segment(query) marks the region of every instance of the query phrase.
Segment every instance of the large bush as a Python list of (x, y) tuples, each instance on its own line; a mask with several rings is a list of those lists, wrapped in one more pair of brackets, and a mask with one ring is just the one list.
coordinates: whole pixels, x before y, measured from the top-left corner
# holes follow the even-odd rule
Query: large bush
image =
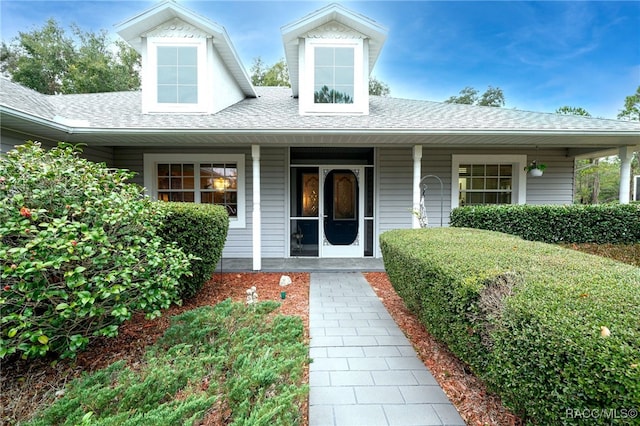
[(194, 296), (211, 277), (221, 256), (226, 239), (229, 225), (229, 219), (225, 207), (206, 204), (182, 203), (161, 203), (161, 208), (168, 213), (161, 228), (160, 233), (166, 241), (175, 241), (187, 253), (197, 257), (191, 260), (192, 276), (182, 278), (180, 284), (180, 293), (182, 298), (188, 298)]
[(616, 424), (634, 424), (633, 412), (640, 399), (640, 269), (610, 260), (543, 243), (525, 241), (519, 238), (493, 232), (460, 228), (389, 231), (380, 237), (386, 270), (395, 289), (432, 334), (442, 341), (499, 395), (505, 404), (533, 425), (581, 424), (577, 416), (587, 414), (587, 424), (612, 424), (611, 416), (616, 415)]
[(640, 203), (625, 205), (618, 204), (557, 206), (547, 205), (466, 206), (454, 209), (451, 214), (451, 226), (462, 227), (491, 230), (516, 235), (528, 240), (552, 243), (633, 243), (640, 242)]
[(189, 271), (189, 258), (174, 244), (168, 244), (156, 235), (155, 228), (162, 223), (162, 212), (142, 196), (140, 187), (127, 183), (132, 174), (81, 159), (73, 147), (65, 144), (46, 152), (36, 143), (30, 142), (11, 151), (0, 159), (0, 268), (3, 287), (0, 296), (1, 323), (0, 344), (0, 357), (19, 352), (24, 357), (41, 356), (51, 351), (66, 357), (87, 345), (91, 336), (113, 336), (117, 334), (118, 325), (130, 317), (133, 310), (144, 310), (151, 317), (160, 315), (160, 310), (179, 300), (177, 285), (179, 278)]

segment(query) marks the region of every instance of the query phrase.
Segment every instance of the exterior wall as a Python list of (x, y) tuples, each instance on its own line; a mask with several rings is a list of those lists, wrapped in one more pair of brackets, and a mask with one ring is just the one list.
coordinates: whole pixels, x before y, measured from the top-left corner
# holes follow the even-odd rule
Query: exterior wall
[[(286, 201), (288, 164), (286, 163), (287, 155), (287, 148), (282, 147), (270, 148), (261, 147), (261, 185), (262, 189), (261, 198), (262, 228), (261, 234), (262, 256), (266, 258), (282, 258), (286, 256), (285, 247), (287, 233), (286, 222)], [(252, 209), (249, 205), (247, 209), (249, 215)], [(251, 255), (250, 248), (246, 254)]]
[[(412, 228), (412, 207), (413, 163), (411, 147), (390, 147), (388, 148), (378, 148), (376, 154), (376, 161), (375, 168), (377, 177), (376, 184), (377, 189), (376, 194), (376, 228), (379, 234), (392, 229), (405, 228)], [(380, 255), (378, 248), (376, 258)]]
[[(574, 159), (566, 156), (563, 150), (471, 150), (431, 149), (424, 146), (421, 164), (421, 176), (434, 175), (441, 179), (443, 183), (442, 225), (448, 226), (451, 207), (452, 154), (477, 155), (505, 154), (526, 155), (528, 162), (535, 159), (546, 164), (547, 168), (542, 177), (538, 178), (526, 177), (526, 204), (573, 204), (573, 181)], [(388, 230), (402, 228), (411, 228), (413, 164), (411, 147), (382, 147), (377, 150), (376, 162), (377, 184), (377, 225), (378, 235)], [(441, 210), (440, 184), (436, 178), (426, 180), (427, 185), (426, 200), (429, 226), (440, 226)]]
[(245, 188), (246, 200), (246, 226), (242, 228), (229, 229), (227, 240), (223, 253), (223, 257), (244, 258), (250, 258), (252, 255), (252, 218), (251, 214), (252, 210), (252, 175), (250, 147), (234, 148), (225, 149), (221, 148), (181, 148), (137, 147), (133, 148), (117, 147), (114, 153), (114, 159), (115, 167), (128, 169), (137, 173), (132, 181), (143, 186), (143, 153), (172, 153), (189, 154), (208, 153), (235, 154), (240, 153), (245, 154), (245, 164), (246, 184)]
[[(84, 146), (82, 149), (83, 157), (93, 162), (104, 163), (109, 167), (113, 167), (113, 147), (92, 147)], [(8, 133), (3, 133), (0, 139), (0, 153), (5, 153), (13, 149), (17, 145), (21, 145), (30, 139), (25, 139), (24, 136), (14, 134), (6, 132)], [(51, 148), (57, 146), (57, 142), (41, 142), (43, 148)]]

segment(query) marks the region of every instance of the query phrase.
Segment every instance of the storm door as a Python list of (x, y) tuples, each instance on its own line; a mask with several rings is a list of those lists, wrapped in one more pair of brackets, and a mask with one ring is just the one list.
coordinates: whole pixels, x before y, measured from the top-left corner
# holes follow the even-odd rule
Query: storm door
[(364, 167), (354, 168), (321, 168), (322, 183), (321, 188), (321, 257), (362, 257), (364, 253), (363, 235), (364, 217), (363, 213), (364, 195), (360, 182), (364, 174)]

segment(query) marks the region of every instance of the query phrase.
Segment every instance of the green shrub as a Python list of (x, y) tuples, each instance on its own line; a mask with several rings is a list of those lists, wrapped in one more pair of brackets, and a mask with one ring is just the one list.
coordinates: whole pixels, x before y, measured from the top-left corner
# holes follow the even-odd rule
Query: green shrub
[[(390, 231), (380, 237), (386, 270), (396, 290), (432, 334), (442, 341), (500, 396), (505, 404), (532, 424), (580, 424), (574, 415), (589, 410), (610, 415), (616, 410), (618, 424), (633, 424), (634, 420), (625, 410), (637, 410), (640, 394), (640, 269), (607, 259), (547, 244), (525, 241), (516, 237), (493, 232), (462, 228), (429, 229)], [(610, 418), (603, 414), (600, 419), (588, 418), (588, 424), (611, 424)], [(608, 337), (601, 337), (601, 327), (607, 327), (612, 334)]]
[(491, 230), (516, 235), (528, 240), (555, 243), (561, 242), (568, 243), (631, 243), (640, 242), (640, 204), (634, 203), (626, 205), (616, 204), (594, 205), (550, 206), (522, 205), (486, 206), (471, 206), (454, 209), (451, 214), (451, 226), (462, 227)]
[(62, 144), (48, 152), (33, 142), (18, 147), (0, 158), (0, 269), (3, 289), (0, 294), (1, 325), (0, 342), (0, 357), (20, 352), (23, 357), (42, 356), (51, 351), (66, 358), (87, 345), (91, 336), (115, 336), (119, 325), (135, 310), (144, 310), (151, 317), (160, 315), (160, 310), (179, 300), (176, 284), (181, 276), (188, 272), (189, 258), (175, 245), (166, 243), (154, 232), (164, 216), (152, 203), (142, 197), (140, 188), (126, 182), (132, 174), (81, 159), (76, 148)]
[(211, 277), (221, 256), (226, 239), (229, 225), (228, 215), (224, 207), (207, 204), (183, 203), (160, 203), (162, 209), (166, 211), (167, 215), (159, 232), (165, 240), (170, 242), (175, 241), (187, 253), (197, 257), (191, 261), (192, 276), (182, 278), (180, 284), (180, 293), (183, 298), (193, 297)]

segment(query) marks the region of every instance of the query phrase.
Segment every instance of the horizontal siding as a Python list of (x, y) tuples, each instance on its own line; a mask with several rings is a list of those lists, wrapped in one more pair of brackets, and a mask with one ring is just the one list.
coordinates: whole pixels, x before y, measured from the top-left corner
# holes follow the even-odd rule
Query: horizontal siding
[(253, 174), (250, 147), (224, 149), (216, 148), (185, 148), (131, 147), (119, 147), (114, 149), (114, 167), (125, 168), (137, 173), (133, 180), (140, 185), (143, 185), (143, 153), (151, 153), (210, 154), (218, 153), (223, 154), (245, 154), (245, 168), (246, 176), (245, 180), (246, 208), (246, 228), (230, 228), (223, 252), (223, 258), (252, 258), (252, 178)]
[(286, 215), (285, 206), (285, 174), (287, 170), (286, 159), (286, 148), (281, 147), (277, 148), (261, 148), (261, 196), (262, 228), (261, 235), (262, 257), (280, 258), (285, 257), (285, 219)]
[(377, 175), (377, 185), (378, 189), (376, 193), (378, 210), (377, 215), (377, 227), (379, 234), (394, 229), (410, 228), (412, 224), (412, 193), (413, 171), (412, 149), (403, 147), (397, 148), (378, 148), (377, 155), (376, 169)]
[[(106, 163), (107, 166), (112, 167), (114, 163), (113, 148), (109, 147), (81, 146), (84, 158), (93, 162), (102, 163)], [(4, 131), (0, 140), (0, 153), (5, 153), (11, 150), (16, 146), (25, 144), (26, 140), (19, 135)], [(48, 149), (52, 148), (58, 145), (58, 142), (41, 142), (41, 147)]]

